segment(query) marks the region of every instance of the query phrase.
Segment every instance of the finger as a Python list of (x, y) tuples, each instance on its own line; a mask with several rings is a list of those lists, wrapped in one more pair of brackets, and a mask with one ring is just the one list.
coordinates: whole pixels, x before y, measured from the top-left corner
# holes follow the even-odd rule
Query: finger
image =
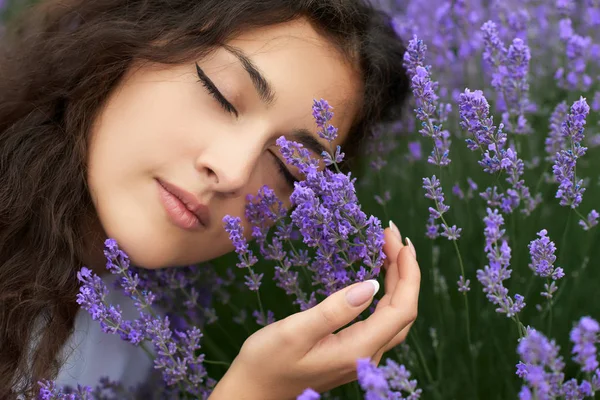
[(391, 350), (405, 341), (414, 323), (414, 321), (413, 321), (406, 327), (401, 331), (383, 348), (383, 352), (387, 352), (387, 351)]
[(390, 220), (389, 223), (389, 228), (384, 229), (384, 240), (383, 251), (386, 256), (386, 260), (384, 262), (384, 268), (388, 268), (390, 264), (394, 263), (396, 260), (400, 249), (404, 246), (402, 242), (402, 237), (400, 232), (396, 225)]
[(397, 285), (390, 297), (388, 303), (381, 306), (370, 316), (365, 320), (355, 324), (341, 331), (336, 335), (340, 336), (340, 343), (346, 347), (346, 352), (351, 347), (356, 352), (363, 353), (370, 349), (370, 354), (374, 354), (388, 343), (400, 332), (416, 319), (418, 307), (418, 300), (420, 285), (420, 272), (418, 264), (409, 246), (406, 246), (400, 250), (399, 258), (399, 277)]
[(412, 322), (400, 332), (386, 345), (382, 348), (378, 350), (378, 351), (372, 358), (375, 362), (379, 363), (385, 353), (391, 350), (397, 346), (405, 341), (414, 322)]
[(305, 337), (306, 346), (311, 347), (320, 340), (351, 322), (371, 304), (373, 297), (379, 289), (379, 283), (374, 279), (354, 284), (331, 295), (314, 307), (308, 310), (293, 315), (285, 319), (285, 330), (295, 337)]

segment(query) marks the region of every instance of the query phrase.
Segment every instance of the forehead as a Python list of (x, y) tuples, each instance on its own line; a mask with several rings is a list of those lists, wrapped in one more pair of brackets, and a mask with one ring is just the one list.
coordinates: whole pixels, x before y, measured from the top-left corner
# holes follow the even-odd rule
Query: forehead
[(311, 108), (313, 99), (325, 98), (334, 108), (334, 117), (331, 123), (339, 129), (340, 134), (339, 143), (344, 140), (358, 112), (362, 98), (361, 91), (362, 87), (360, 74), (357, 67), (332, 43), (316, 31), (310, 23), (303, 19), (299, 19), (290, 22), (256, 29), (245, 32), (232, 40), (228, 44), (242, 50), (257, 66), (274, 88), (275, 94), (274, 108), (291, 119), (295, 119), (305, 127), (315, 131), (314, 126), (306, 126), (306, 119), (310, 125), (312, 121)]

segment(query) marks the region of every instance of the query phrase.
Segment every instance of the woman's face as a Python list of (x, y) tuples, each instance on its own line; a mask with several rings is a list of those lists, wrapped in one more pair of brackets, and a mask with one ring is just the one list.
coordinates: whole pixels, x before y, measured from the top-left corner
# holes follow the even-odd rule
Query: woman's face
[(304, 20), (249, 31), (229, 42), (227, 48), (220, 48), (205, 58), (184, 65), (172, 66), (145, 64), (132, 68), (109, 98), (93, 126), (90, 144), (88, 182), (100, 223), (106, 236), (115, 238), (122, 249), (128, 253), (134, 264), (148, 268), (185, 265), (206, 261), (231, 251), (233, 247), (223, 227), (222, 217), (229, 215), (243, 217), (247, 194), (254, 194), (265, 184), (276, 190), (281, 199), (288, 199), (292, 189), (290, 175), (300, 179), (298, 172), (285, 163), (274, 141), (282, 135), (304, 143), (316, 150), (319, 144), (329, 149), (329, 143), (318, 137), (311, 111), (313, 99), (325, 98), (334, 108), (335, 115), (332, 122), (339, 130), (338, 144), (344, 140), (360, 104), (360, 79), (356, 72), (333, 46)]

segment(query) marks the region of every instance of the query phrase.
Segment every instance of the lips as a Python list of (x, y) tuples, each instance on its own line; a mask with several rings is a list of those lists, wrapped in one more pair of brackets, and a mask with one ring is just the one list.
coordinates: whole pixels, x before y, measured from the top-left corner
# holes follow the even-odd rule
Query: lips
[(159, 186), (160, 198), (171, 220), (177, 225), (185, 229), (191, 230), (199, 228), (201, 226), (207, 227), (210, 223), (210, 215), (208, 207), (200, 203), (196, 196), (173, 184), (160, 179), (156, 179)]

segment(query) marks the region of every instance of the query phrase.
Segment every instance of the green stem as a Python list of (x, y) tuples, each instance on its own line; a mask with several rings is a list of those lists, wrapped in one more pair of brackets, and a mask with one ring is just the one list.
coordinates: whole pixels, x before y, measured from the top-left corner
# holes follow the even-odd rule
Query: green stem
[(203, 360), (204, 365), (205, 364), (216, 365), (218, 365), (224, 366), (228, 368), (232, 365), (230, 363), (221, 361), (207, 360)]

